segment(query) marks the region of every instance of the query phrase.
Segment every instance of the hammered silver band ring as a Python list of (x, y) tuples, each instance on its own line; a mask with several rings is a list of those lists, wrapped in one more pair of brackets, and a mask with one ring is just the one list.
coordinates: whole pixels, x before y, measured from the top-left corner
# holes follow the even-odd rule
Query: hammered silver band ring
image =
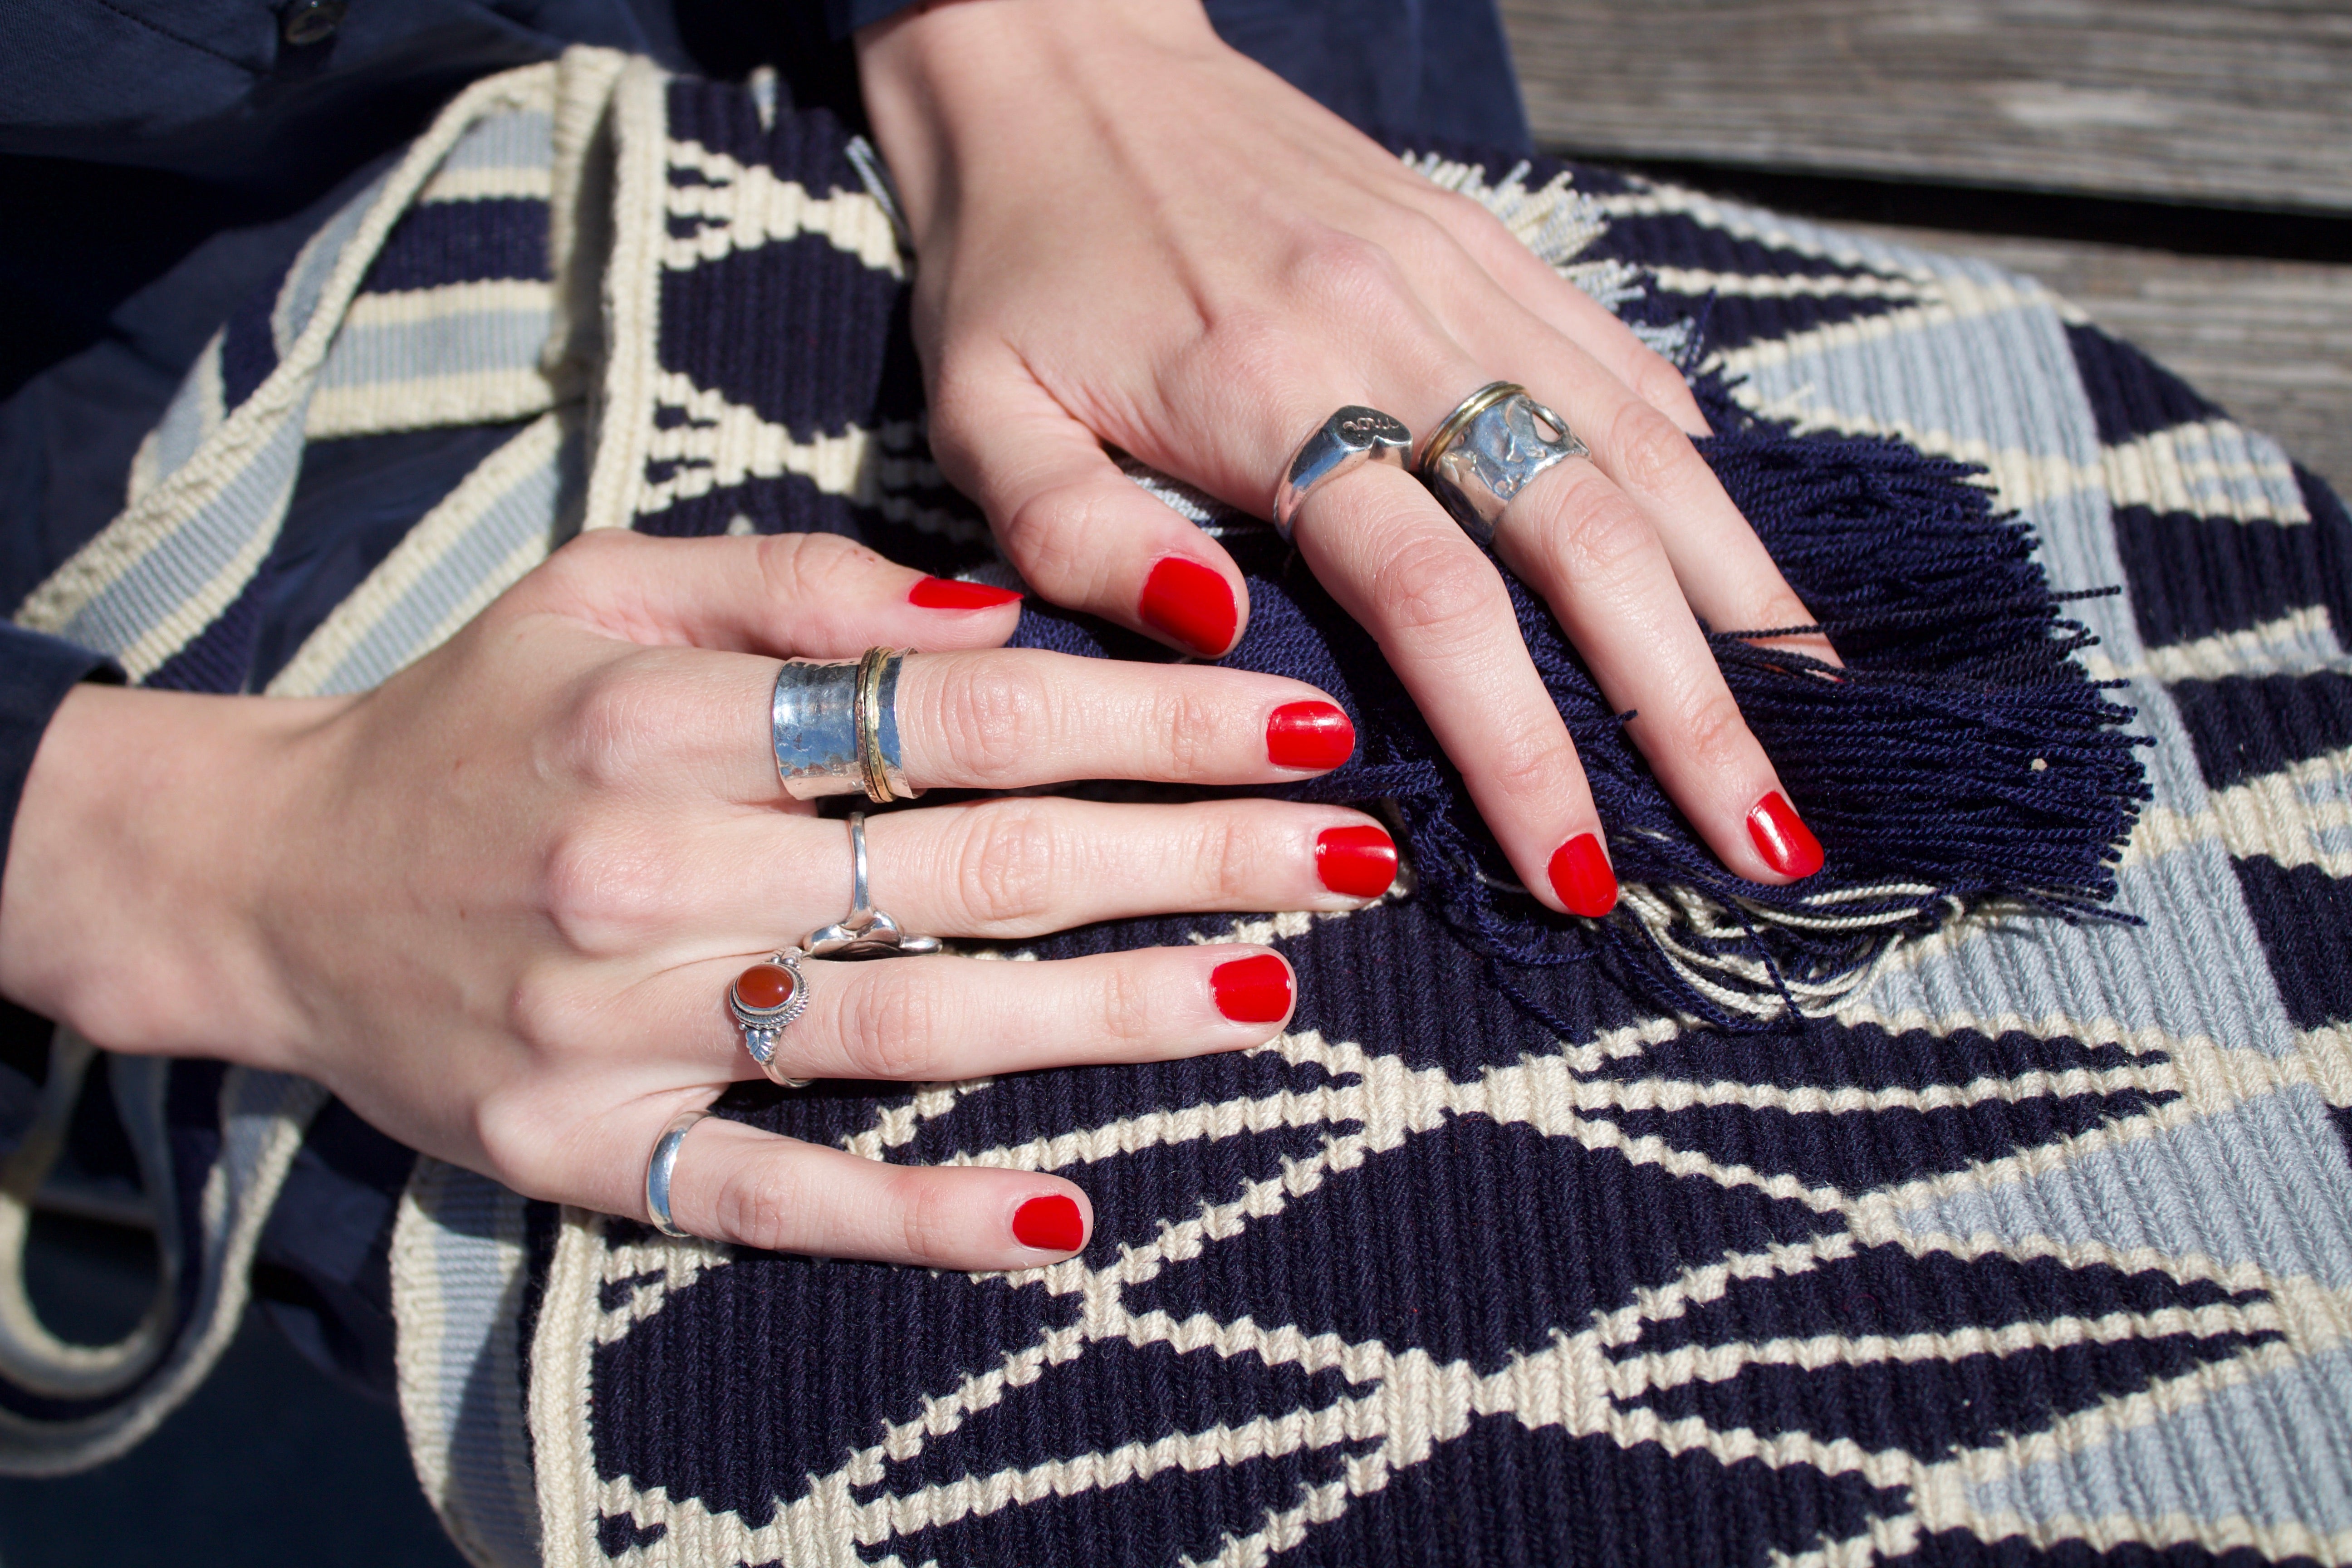
[(1346, 405), (1336, 410), (1297, 449), (1276, 494), (1273, 522), (1283, 538), (1289, 539), (1298, 510), (1314, 489), (1369, 463), (1382, 463), (1404, 469), (1412, 441), (1409, 430), (1401, 421), (1380, 410), (1362, 405)]
[(1465, 398), (1428, 438), (1415, 471), (1456, 521), (1481, 544), (1491, 544), (1496, 525), (1511, 501), (1545, 470), (1570, 458), (1591, 456), (1587, 446), (1575, 436), (1565, 420), (1515, 384), (1495, 381)]
[(787, 795), (800, 800), (863, 792), (877, 805), (912, 797), (921, 793), (910, 784), (903, 767), (896, 704), (898, 680), (907, 650), (870, 647), (858, 660), (787, 661), (780, 668), (772, 693), (772, 737), (780, 780)]

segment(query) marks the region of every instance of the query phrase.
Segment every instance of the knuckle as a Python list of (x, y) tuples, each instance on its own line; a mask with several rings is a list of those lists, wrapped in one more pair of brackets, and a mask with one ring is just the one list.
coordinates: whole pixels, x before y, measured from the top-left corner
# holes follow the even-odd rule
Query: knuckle
[[(665, 704), (663, 694), (640, 658), (633, 657), (603, 664), (581, 681), (555, 733), (558, 759), (573, 776), (593, 788), (610, 788), (635, 773), (650, 742), (660, 733)], [(666, 706), (675, 713), (674, 691)]]
[(1040, 673), (1029, 660), (982, 658), (959, 660), (952, 677), (938, 684), (934, 721), (951, 754), (980, 780), (993, 780), (1006, 775), (1050, 736), (1053, 703)]
[(1588, 484), (1580, 490), (1553, 540), (1560, 580), (1570, 584), (1611, 584), (1623, 582), (1657, 543), (1654, 531), (1634, 504), (1622, 492), (1601, 484)]
[(639, 835), (589, 823), (559, 835), (548, 849), (541, 870), (540, 896), (542, 913), (558, 936), (576, 952), (605, 957), (640, 945), (646, 934), (661, 926), (670, 910), (668, 858)]
[(913, 1169), (893, 1176), (886, 1184), (882, 1200), (895, 1220), (905, 1255), (918, 1259), (950, 1256), (966, 1233), (949, 1176), (938, 1171)]
[(1098, 1026), (1107, 1038), (1125, 1047), (1147, 1045), (1158, 1037), (1148, 979), (1137, 964), (1123, 962), (1111, 964), (1100, 990)]
[(1643, 346), (1633, 353), (1629, 366), (1628, 386), (1645, 405), (1659, 408), (1688, 405), (1692, 401), (1686, 378), (1672, 363), (1655, 352)]
[(966, 823), (954, 882), (975, 935), (1033, 929), (1054, 907), (1059, 866), (1065, 858), (1059, 836), (1046, 814), (1020, 799), (975, 807)]
[(1293, 281), (1306, 296), (1336, 311), (1349, 312), (1379, 309), (1407, 289), (1402, 272), (1394, 257), (1381, 245), (1354, 235), (1331, 234), (1307, 247), (1293, 265)]
[(1684, 705), (1677, 718), (1678, 748), (1696, 757), (1720, 763), (1753, 744), (1744, 717), (1731, 693), (1718, 683), (1710, 683), (1708, 689), (1703, 690)]
[(1374, 595), (1399, 629), (1416, 633), (1448, 630), (1481, 622), (1491, 611), (1501, 592), (1500, 579), (1486, 558), (1457, 541), (1426, 533), (1406, 542), (1378, 567), (1373, 581)]
[(1668, 416), (1649, 403), (1638, 401), (1624, 404), (1611, 426), (1610, 451), (1618, 481), (1624, 489), (1651, 493), (1672, 492), (1692, 476), (1692, 466), (1700, 462), (1688, 437)]
[(933, 987), (902, 974), (876, 973), (845, 1000), (840, 1016), (842, 1052), (861, 1077), (886, 1081), (928, 1081), (943, 1076), (940, 1066), (946, 1057), (943, 1032), (947, 1023), (940, 996)]
[(1166, 752), (1175, 777), (1181, 780), (1215, 776), (1220, 757), (1220, 741), (1225, 728), (1223, 708), (1206, 692), (1187, 687), (1158, 695), (1147, 718)]
[(749, 1247), (771, 1250), (787, 1250), (796, 1238), (795, 1220), (804, 1210), (803, 1184), (787, 1163), (761, 1160), (740, 1165), (725, 1179), (712, 1200), (712, 1215), (719, 1234)]
[(1212, 907), (1238, 907), (1255, 893), (1266, 859), (1263, 846), (1240, 820), (1229, 816), (1202, 824), (1192, 860), (1199, 880), (1194, 896), (1213, 902)]
[(1560, 793), (1564, 782), (1574, 777), (1576, 763), (1559, 737), (1519, 726), (1494, 737), (1480, 770), (1489, 786), (1511, 800), (1539, 802), (1550, 800)]

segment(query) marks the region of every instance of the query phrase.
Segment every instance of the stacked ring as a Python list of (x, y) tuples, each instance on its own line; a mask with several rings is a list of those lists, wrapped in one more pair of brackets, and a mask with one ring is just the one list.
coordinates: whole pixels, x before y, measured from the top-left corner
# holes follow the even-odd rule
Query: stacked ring
[(897, 683), (906, 651), (876, 647), (856, 661), (787, 661), (779, 669), (772, 697), (772, 736), (780, 779), (787, 794), (798, 800), (862, 791), (877, 805), (913, 797), (921, 792), (910, 784), (903, 767), (896, 708)]
[(788, 1088), (804, 1088), (812, 1079), (784, 1076), (777, 1059), (776, 1045), (781, 1033), (806, 1011), (810, 985), (801, 967), (801, 953), (786, 948), (743, 970), (730, 987), (727, 1003), (749, 1054), (772, 1081)]
[(1491, 544), (1496, 524), (1511, 500), (1542, 472), (1564, 460), (1591, 455), (1562, 417), (1530, 396), (1522, 386), (1506, 382), (1490, 383), (1465, 397), (1428, 438), (1417, 467), (1418, 475), (1461, 526), (1482, 544)]

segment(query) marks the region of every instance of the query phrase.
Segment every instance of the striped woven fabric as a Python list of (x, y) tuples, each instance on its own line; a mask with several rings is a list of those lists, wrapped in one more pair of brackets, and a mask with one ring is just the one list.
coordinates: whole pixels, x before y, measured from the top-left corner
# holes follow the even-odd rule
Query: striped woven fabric
[[(1356, 915), (1132, 922), (1039, 942), (1008, 959), (1171, 939), (1274, 941), (1302, 983), (1291, 1032), (1241, 1057), (950, 1084), (738, 1089), (726, 1113), (877, 1158), (1058, 1169), (1093, 1194), (1099, 1228), (1081, 1258), (1020, 1275), (967, 1276), (741, 1252), (524, 1201), (465, 1171), (417, 1161), (392, 1244), (400, 1394), (420, 1479), (460, 1544), (483, 1564), (1740, 1563), (2260, 1564), (2352, 1559), (2352, 521), (2325, 486), (2032, 282), (1592, 169), (1413, 151), (1419, 167), (1489, 205), (1541, 255), (1723, 388), (1719, 470), (1764, 442), (1797, 463), (1857, 438), (1916, 485), (1854, 490), (1850, 558), (1914, 524), (1901, 500), (1953, 484), (2031, 529), (2032, 564), (2081, 621), (2054, 714), (2097, 679), (2131, 710), (2147, 799), (2111, 767), (2113, 724), (2047, 742), (1982, 816), (2025, 811), (2050, 773), (2109, 781), (2086, 841), (2116, 920), (2064, 920), (2020, 871), (2007, 899), (1948, 897), (1942, 872), (1831, 982), (1738, 987), (1738, 965), (1620, 963), (1625, 953), (1696, 953), (1695, 905), (1664, 881), (1622, 913), (1627, 942), (1541, 969), (1504, 958), (1432, 890), (1454, 873), (1412, 836), (1423, 881)], [(929, 570), (1003, 576), (979, 520), (928, 462), (887, 191), (865, 147), (774, 98), (585, 51), (477, 85), (213, 347), (141, 458), (130, 509), (17, 616), (117, 653), (138, 679), (207, 689), (360, 690), (431, 647), (576, 526), (692, 533), (824, 527)], [(0, 1462), (58, 1468), (120, 1451), (199, 1376), (236, 1321), (262, 1221), (322, 1096), (289, 1079), (178, 1063), (115, 1079), (178, 1214), (173, 1310), (107, 1366), (76, 1363), (0, 1295)], [(325, 453), (438, 430), (462, 476), (392, 534), (359, 590), (289, 622), (268, 570)], [(1261, 608), (1311, 604), (1263, 526), (1139, 474), (1235, 551)], [(1892, 859), (1832, 893), (1890, 900)], [(1822, 819), (1832, 870), (1868, 861)]]

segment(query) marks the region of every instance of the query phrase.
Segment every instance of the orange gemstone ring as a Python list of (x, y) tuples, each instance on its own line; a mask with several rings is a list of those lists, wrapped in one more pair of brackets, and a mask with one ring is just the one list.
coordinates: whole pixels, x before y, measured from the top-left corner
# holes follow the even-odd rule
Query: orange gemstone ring
[(750, 1055), (771, 1079), (787, 1088), (803, 1088), (811, 1079), (784, 1076), (776, 1059), (776, 1047), (780, 1034), (803, 1013), (808, 1004), (809, 982), (801, 968), (801, 953), (786, 948), (740, 972), (729, 990), (728, 1005)]

